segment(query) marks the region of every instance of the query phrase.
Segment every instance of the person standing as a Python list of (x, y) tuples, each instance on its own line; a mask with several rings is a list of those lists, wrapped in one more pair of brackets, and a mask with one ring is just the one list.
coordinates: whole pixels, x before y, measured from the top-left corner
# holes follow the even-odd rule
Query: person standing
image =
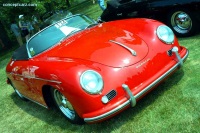
[(20, 30), (15, 21), (13, 20), (10, 28), (11, 30), (14, 34), (15, 35), (18, 42), (21, 47), (23, 44), (22, 38), (21, 35)]
[(28, 26), (28, 30), (31, 38), (34, 34), (34, 29), (31, 22), (29, 21), (27, 22)]
[(34, 29), (34, 33), (38, 32), (39, 30), (40, 32), (40, 27), (41, 23), (35, 15), (34, 14), (31, 18), (32, 22), (32, 25)]
[(21, 29), (21, 33), (23, 38), (24, 36), (26, 40), (27, 43), (30, 37), (30, 35), (28, 29), (28, 25), (24, 20), (24, 16), (23, 15), (19, 15), (19, 26)]
[(106, 8), (104, 4), (104, 0), (98, 0), (98, 3), (101, 9), (104, 11)]

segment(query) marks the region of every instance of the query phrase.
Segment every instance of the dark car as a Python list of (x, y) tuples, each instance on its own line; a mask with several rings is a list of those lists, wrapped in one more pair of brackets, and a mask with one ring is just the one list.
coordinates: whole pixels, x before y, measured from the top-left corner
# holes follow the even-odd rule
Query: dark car
[(102, 21), (110, 21), (118, 19), (130, 18), (137, 17), (142, 17), (155, 19), (163, 22), (172, 28), (175, 33), (179, 36), (189, 36), (197, 32), (199, 27), (200, 17), (200, 0), (109, 0), (107, 3), (107, 7), (105, 11), (102, 13), (101, 18)]

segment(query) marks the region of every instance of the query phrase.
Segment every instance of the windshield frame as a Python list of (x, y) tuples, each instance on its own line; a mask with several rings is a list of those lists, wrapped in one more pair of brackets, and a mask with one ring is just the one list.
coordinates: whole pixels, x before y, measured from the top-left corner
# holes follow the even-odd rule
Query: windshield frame
[[(59, 23), (60, 22), (62, 22), (64, 20), (69, 20), (71, 18), (78, 16), (86, 17), (86, 18), (91, 20), (92, 24), (96, 24), (97, 26), (98, 22), (97, 22), (91, 18), (85, 15), (81, 14), (75, 14), (77, 15), (72, 15), (63, 19), (60, 20), (55, 23), (48, 26), (43, 29), (31, 37), (26, 44), (26, 48), (28, 55), (28, 57), (29, 59), (41, 54), (42, 53), (47, 50), (51, 48), (52, 46), (53, 48), (56, 44), (60, 44), (58, 43), (63, 40), (63, 38), (59, 40), (59, 41), (55, 43), (51, 46), (43, 51), (37, 54), (33, 55), (31, 55), (31, 53), (29, 49), (29, 44), (32, 40), (33, 39), (43, 32), (51, 27), (52, 27)], [(65, 39), (70, 36), (73, 35), (73, 33), (75, 33), (74, 31), (71, 35), (71, 33), (70, 33), (64, 37)], [(86, 29), (80, 29), (79, 31), (75, 31), (78, 32), (85, 30)]]

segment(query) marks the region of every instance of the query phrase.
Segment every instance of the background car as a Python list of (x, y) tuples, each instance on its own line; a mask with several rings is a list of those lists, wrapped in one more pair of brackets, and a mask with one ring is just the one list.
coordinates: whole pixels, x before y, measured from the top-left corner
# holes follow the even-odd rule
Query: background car
[(54, 104), (70, 122), (78, 124), (85, 122), (91, 123), (103, 121), (113, 116), (130, 107), (134, 107), (139, 99), (144, 96), (170, 75), (182, 66), (188, 55), (188, 50), (184, 47), (179, 45), (178, 41), (171, 29), (162, 23), (154, 20), (146, 19), (137, 19), (121, 20), (103, 23), (98, 23), (84, 15), (73, 15), (51, 25), (39, 32), (30, 39), (26, 45), (24, 45), (15, 51), (6, 68), (7, 79), (7, 83), (13, 86), (16, 93), (20, 98), (30, 100), (47, 108), (52, 107)]
[(200, 19), (200, 0), (109, 0), (107, 3), (107, 7), (105, 11), (102, 13), (101, 18), (104, 21), (110, 21), (120, 19), (142, 17), (155, 19), (163, 22), (173, 29), (176, 35), (181, 36), (188, 36), (192, 35), (198, 31), (199, 31), (200, 25), (199, 27)]

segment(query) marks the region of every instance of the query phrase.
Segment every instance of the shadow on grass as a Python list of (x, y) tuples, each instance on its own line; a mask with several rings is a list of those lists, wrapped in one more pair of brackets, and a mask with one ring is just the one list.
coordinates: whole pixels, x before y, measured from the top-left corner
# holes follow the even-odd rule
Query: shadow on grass
[(38, 118), (39, 120), (43, 121), (49, 125), (53, 128), (54, 126), (58, 126), (64, 131), (89, 132), (100, 132), (98, 131), (105, 132), (110, 132), (116, 129), (129, 122), (134, 122), (134, 117), (135, 117), (142, 111), (150, 105), (153, 104), (156, 99), (164, 94), (164, 92), (171, 88), (175, 85), (180, 81), (184, 74), (184, 72), (182, 69), (177, 71), (173, 74), (165, 81), (162, 83), (151, 92), (144, 97), (144, 98), (140, 100), (134, 108), (129, 108), (123, 112), (112, 118), (108, 120), (104, 121), (100, 123), (93, 124), (75, 125), (68, 122), (58, 110), (54, 109), (49, 110), (42, 107), (34, 103), (29, 101), (28, 102), (22, 101), (14, 92), (11, 96), (11, 97), (17, 106), (27, 113), (34, 117)]

